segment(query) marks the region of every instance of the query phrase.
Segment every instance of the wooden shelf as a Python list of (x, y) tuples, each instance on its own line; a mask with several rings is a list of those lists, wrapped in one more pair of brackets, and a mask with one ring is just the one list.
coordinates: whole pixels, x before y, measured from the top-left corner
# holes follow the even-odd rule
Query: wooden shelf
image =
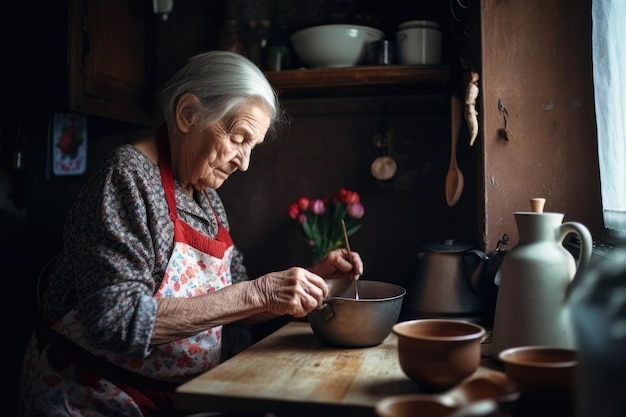
[(322, 94), (347, 94), (392, 92), (400, 88), (406, 91), (407, 86), (411, 89), (440, 89), (448, 83), (450, 76), (450, 67), (441, 65), (433, 66), (420, 66), (393, 65), (389, 66), (362, 66), (335, 68), (300, 69), (280, 71), (270, 71), (265, 74), (280, 95)]

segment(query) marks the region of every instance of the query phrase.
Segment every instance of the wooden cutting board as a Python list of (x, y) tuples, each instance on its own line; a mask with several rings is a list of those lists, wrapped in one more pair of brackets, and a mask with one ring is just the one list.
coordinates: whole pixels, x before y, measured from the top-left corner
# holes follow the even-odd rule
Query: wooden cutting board
[(181, 409), (205, 411), (224, 411), (269, 412), (297, 415), (338, 413), (344, 416), (375, 416), (373, 407), (378, 400), (391, 395), (419, 392), (418, 386), (406, 377), (399, 366), (396, 336), (392, 333), (378, 346), (363, 348), (334, 348), (324, 345), (313, 333), (308, 323), (295, 321), (289, 323), (263, 340), (211, 370), (180, 386), (177, 391), (177, 404)]

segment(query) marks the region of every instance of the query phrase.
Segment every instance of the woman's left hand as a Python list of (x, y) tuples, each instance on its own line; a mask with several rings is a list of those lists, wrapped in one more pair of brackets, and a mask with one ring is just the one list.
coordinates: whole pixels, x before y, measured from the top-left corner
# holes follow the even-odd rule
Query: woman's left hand
[(330, 252), (318, 263), (310, 268), (309, 270), (326, 279), (339, 278), (355, 280), (359, 278), (363, 273), (363, 262), (358, 252), (351, 251), (350, 253), (345, 249), (337, 249)]

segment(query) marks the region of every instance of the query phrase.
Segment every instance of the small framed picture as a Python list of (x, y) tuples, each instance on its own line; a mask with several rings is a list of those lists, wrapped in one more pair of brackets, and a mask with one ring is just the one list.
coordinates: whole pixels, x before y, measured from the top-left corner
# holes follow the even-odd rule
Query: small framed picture
[(53, 115), (52, 126), (52, 146), (51, 146), (53, 174), (59, 176), (76, 175), (80, 175), (84, 173), (86, 169), (87, 159), (87, 121), (85, 115), (74, 113), (59, 113)]

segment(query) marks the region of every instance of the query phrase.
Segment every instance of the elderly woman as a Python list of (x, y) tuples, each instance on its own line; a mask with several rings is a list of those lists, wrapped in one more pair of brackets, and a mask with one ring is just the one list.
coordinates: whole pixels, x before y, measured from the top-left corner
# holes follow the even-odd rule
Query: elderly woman
[(154, 133), (114, 150), (79, 194), (65, 225), (63, 247), (47, 278), (48, 286), (42, 298), (41, 320), (27, 348), (20, 384), (19, 412), (27, 416), (177, 416), (173, 403), (175, 386), (219, 364), (223, 324), (253, 323), (285, 315), (301, 317), (320, 306), (328, 291), (326, 278), (358, 279), (364, 268), (359, 254), (339, 249), (330, 253), (318, 264), (308, 269), (295, 267), (249, 279), (239, 251), (233, 243), (224, 207), (216, 191), (235, 170), (247, 171), (252, 150), (275, 131), (283, 116), (275, 93), (262, 72), (245, 57), (231, 52), (213, 51), (196, 55), (166, 83), (158, 97), (165, 122)]

